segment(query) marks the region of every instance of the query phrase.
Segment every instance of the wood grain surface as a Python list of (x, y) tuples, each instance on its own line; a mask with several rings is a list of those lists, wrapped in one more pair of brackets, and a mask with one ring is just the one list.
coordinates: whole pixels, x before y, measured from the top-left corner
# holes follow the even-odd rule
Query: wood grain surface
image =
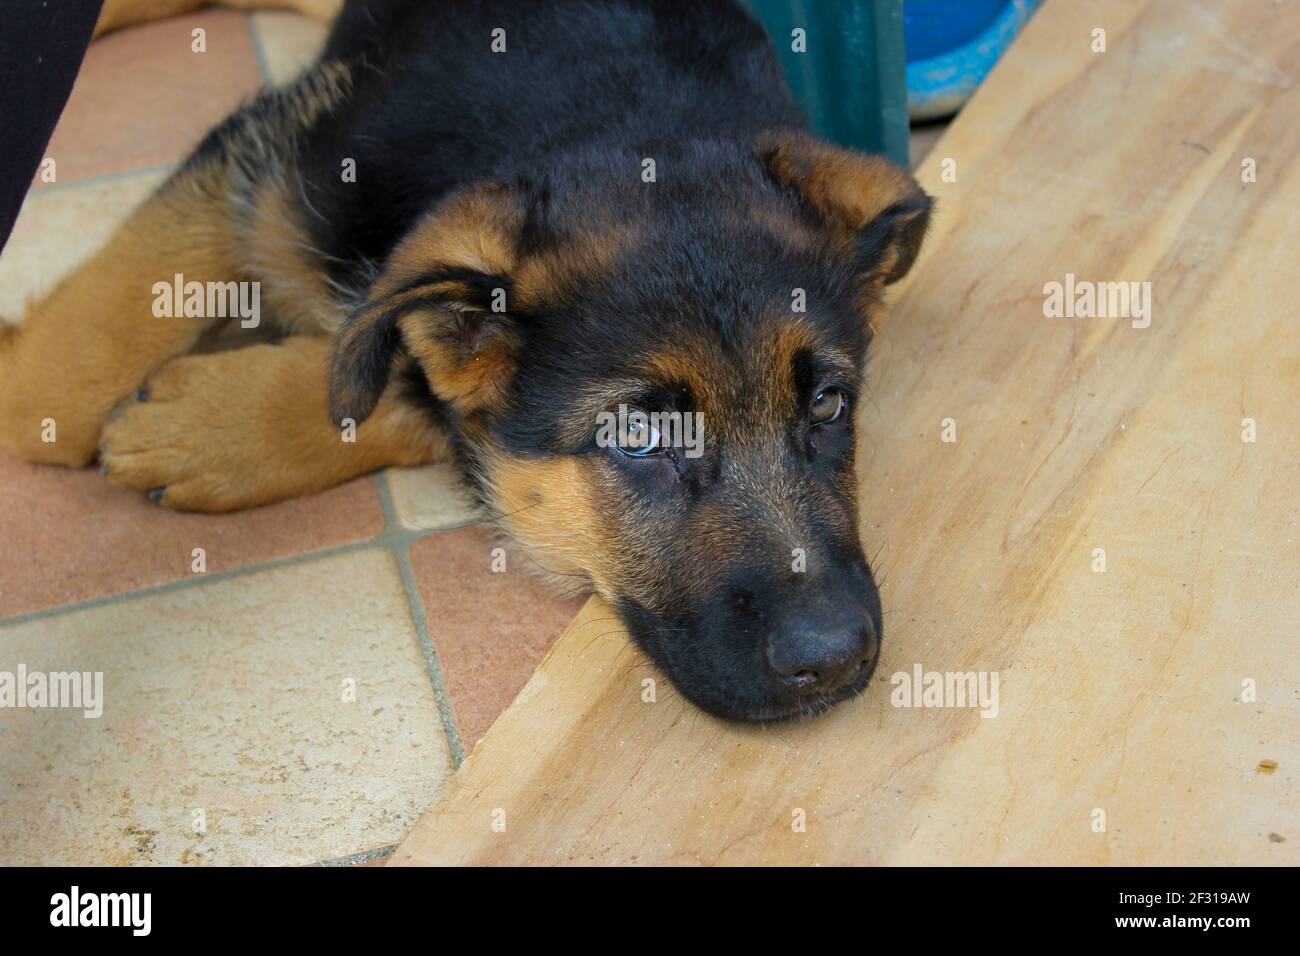
[[(874, 395), (858, 410), (863, 541), (884, 581), (885, 639), (882, 662), (867, 695), (815, 720), (762, 727), (724, 724), (687, 705), (629, 643), (607, 606), (591, 601), (393, 858), (393, 863), (1180, 864), (1300, 863), (1300, 522), (1300, 5), (1256, 0), (1051, 2), (1042, 9), (927, 159), (919, 179), (939, 199), (936, 223), (918, 266), (899, 289), (869, 368)], [(1151, 320), (1046, 317), (1044, 286), (1081, 281), (1151, 283)], [(968, 707), (895, 707), (893, 674), (926, 671), (998, 675), (997, 716)], [(658, 678), (656, 703), (643, 702), (643, 679)], [(1094, 52), (1094, 29), (1105, 30), (1106, 52)], [(943, 441), (943, 420), (952, 419), (956, 441)]]

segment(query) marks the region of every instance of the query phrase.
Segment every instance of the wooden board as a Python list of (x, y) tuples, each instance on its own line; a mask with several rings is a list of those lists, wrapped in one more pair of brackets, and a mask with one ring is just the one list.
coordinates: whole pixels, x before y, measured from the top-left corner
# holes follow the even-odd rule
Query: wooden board
[[(1300, 863), (1300, 521), (1300, 7), (1254, 0), (1049, 2), (931, 154), (919, 175), (939, 201), (938, 221), (917, 268), (900, 289), (870, 367), (875, 397), (860, 411), (863, 538), (882, 575), (887, 630), (881, 667), (868, 695), (813, 721), (764, 727), (727, 725), (690, 708), (661, 680), (657, 703), (642, 703), (642, 678), (655, 675), (600, 602), (590, 603), (394, 857), (393, 863), (899, 863)], [(1046, 318), (1044, 286), (1069, 274), (1088, 281), (1150, 281), (1153, 306), (1149, 328), (1121, 318)], [(997, 717), (966, 708), (893, 707), (892, 674), (924, 670), (999, 674)], [(1094, 28), (1106, 30), (1106, 53), (1092, 52)], [(941, 421), (955, 420), (956, 442), (941, 441)], [(956, 182), (942, 181), (944, 159), (956, 160)], [(1243, 419), (1254, 419), (1257, 440), (1243, 441)], [(1256, 182), (1242, 181), (1245, 160), (1254, 160)]]

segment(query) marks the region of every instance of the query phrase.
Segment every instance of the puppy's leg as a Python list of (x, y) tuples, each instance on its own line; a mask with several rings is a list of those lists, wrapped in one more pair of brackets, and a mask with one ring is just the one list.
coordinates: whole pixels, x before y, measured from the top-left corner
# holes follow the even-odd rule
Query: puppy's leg
[(0, 324), (0, 448), (34, 462), (82, 466), (95, 458), (103, 417), (168, 359), (187, 352), (225, 319), (203, 309), (204, 317), (176, 316), (177, 308), (156, 308), (179, 274), (187, 284), (254, 282), (264, 285), (270, 309), (306, 331), (314, 320), (339, 322), (343, 306), (333, 299), (319, 258), (308, 242), (297, 197), (302, 187), (293, 168), (297, 137), (345, 100), (351, 79), (346, 66), (326, 63), (286, 88), (270, 91), (220, 125), (173, 176), (122, 225), (104, 248), (60, 283), (17, 327)]
[(189, 350), (212, 323), (212, 319), (154, 316), (155, 282), (171, 283), (176, 272), (200, 281), (235, 279), (237, 270), (227, 213), (218, 197), (222, 187), (219, 172), (206, 167), (177, 175), (126, 220), (103, 249), (67, 277), (16, 326), (0, 326), (0, 448), (32, 461), (82, 467), (96, 456), (101, 418), (165, 359)]
[(353, 477), (390, 465), (416, 465), (451, 456), (446, 435), (422, 412), (398, 397), (399, 384), (390, 385), (372, 416), (350, 433), (329, 419), (327, 396), (330, 338), (323, 336), (292, 336), (278, 345), (258, 345), (216, 354), (183, 356), (166, 364), (150, 377), (144, 389), (106, 422), (102, 463), (111, 482), (149, 494), (167, 507), (183, 510), (224, 511), (255, 506), (323, 490)]

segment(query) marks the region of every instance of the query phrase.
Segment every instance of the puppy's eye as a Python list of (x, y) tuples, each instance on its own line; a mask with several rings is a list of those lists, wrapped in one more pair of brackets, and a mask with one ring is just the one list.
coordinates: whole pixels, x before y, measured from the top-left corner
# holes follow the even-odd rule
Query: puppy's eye
[(661, 445), (662, 440), (659, 430), (647, 421), (639, 421), (635, 420), (628, 422), (626, 429), (620, 436), (617, 447), (620, 452), (630, 457), (645, 457), (656, 453), (662, 450)]
[(842, 417), (848, 406), (848, 396), (842, 391), (835, 388), (826, 388), (818, 393), (814, 398), (809, 411), (810, 419), (813, 425), (824, 425), (833, 422)]

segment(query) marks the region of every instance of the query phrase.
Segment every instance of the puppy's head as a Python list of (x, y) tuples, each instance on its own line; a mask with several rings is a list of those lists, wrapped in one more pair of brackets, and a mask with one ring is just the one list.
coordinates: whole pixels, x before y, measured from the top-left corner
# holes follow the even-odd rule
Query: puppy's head
[(665, 148), (656, 154), (653, 177), (639, 155), (606, 153), (577, 154), (537, 181), (472, 185), (444, 200), (396, 248), (381, 279), (338, 337), (332, 372), (332, 414), (364, 419), (386, 387), (395, 361), (417, 376), (457, 435), (490, 507), (536, 565), (561, 580), (587, 583), (616, 607), (631, 633), (691, 701), (717, 715), (766, 720), (816, 711), (861, 690), (874, 668), (882, 632), (878, 593), (860, 543), (853, 427), (871, 318), (885, 286), (907, 273), (929, 222), (930, 201), (906, 172), (888, 162), (832, 147), (795, 130), (763, 134), (745, 148), (724, 141)]

